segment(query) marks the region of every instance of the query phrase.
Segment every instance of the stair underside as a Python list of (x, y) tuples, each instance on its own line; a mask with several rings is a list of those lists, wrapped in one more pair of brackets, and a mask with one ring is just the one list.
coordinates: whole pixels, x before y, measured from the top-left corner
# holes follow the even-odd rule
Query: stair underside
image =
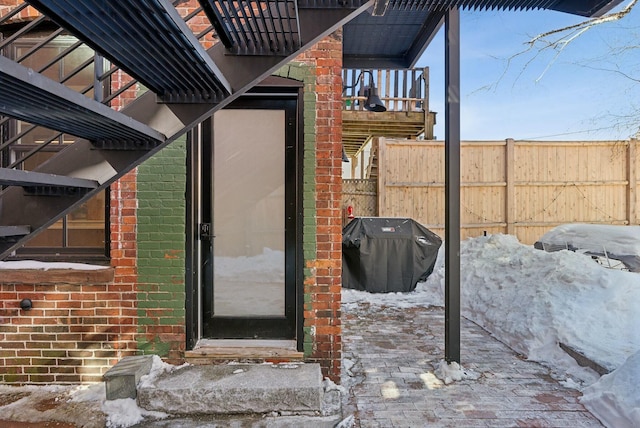
[(231, 86), (179, 14), (168, 0), (119, 0), (113, 3), (100, 0), (29, 0), (32, 5), (141, 82), (165, 102), (218, 102), (232, 91)]
[[(340, 7), (338, 1), (326, 0), (321, 8), (303, 8), (298, 10), (297, 20), (300, 30), (301, 47), (285, 55), (260, 56), (248, 55), (242, 56), (230, 55), (223, 43), (218, 43), (207, 51), (205, 63), (216, 64), (215, 76), (224, 76), (225, 87), (232, 88), (232, 93), (226, 94), (219, 102), (179, 103), (158, 102), (158, 96), (164, 94), (163, 89), (157, 94), (151, 91), (146, 92), (133, 101), (118, 114), (111, 111), (103, 116), (126, 116), (134, 128), (152, 129), (159, 137), (151, 139), (153, 144), (130, 145), (98, 144), (97, 140), (81, 139), (60, 152), (39, 167), (34, 171), (59, 176), (81, 177), (98, 182), (99, 186), (88, 192), (59, 192), (55, 196), (35, 194), (26, 195), (22, 187), (10, 186), (0, 193), (0, 225), (5, 226), (25, 225), (30, 227), (30, 235), (8, 239), (0, 239), (0, 259), (83, 203), (166, 146), (182, 136), (193, 127), (239, 97), (258, 83), (297, 56), (301, 50), (311, 46), (366, 9), (370, 3), (365, 0), (351, 0), (348, 7)], [(38, 5), (59, 3), (72, 10), (76, 2), (68, 0), (38, 0)], [(125, 2), (106, 2), (112, 5), (131, 7), (131, 12), (136, 10), (138, 2), (129, 0)], [(148, 3), (159, 4), (167, 8), (167, 2), (160, 0), (144, 0), (144, 6)], [(116, 132), (122, 128), (121, 124), (114, 123), (109, 131)], [(105, 2), (95, 0), (81, 3), (100, 5)], [(0, 85), (0, 90), (5, 90), (11, 83), (5, 82)], [(118, 25), (118, 14), (109, 25)], [(51, 123), (53, 130), (66, 131), (57, 127), (55, 122)], [(108, 44), (100, 53), (106, 56)], [(23, 73), (8, 71), (9, 76)], [(136, 38), (136, 34), (126, 34), (128, 38)], [(140, 52), (132, 52), (131, 57), (139, 56)], [(11, 109), (1, 111), (11, 116)], [(37, 110), (32, 109), (28, 114), (36, 114)], [(80, 95), (84, 101), (93, 102), (87, 98)], [(29, 121), (35, 118), (18, 117)], [(82, 39), (88, 35), (76, 34)], [(173, 80), (164, 76), (165, 81)], [(27, 208), (37, 206), (37, 210)], [(188, 74), (181, 79), (190, 78)]]
[(129, 117), (37, 73), (0, 55), (0, 105), (2, 113), (12, 117), (93, 141), (154, 141), (159, 143), (165, 140), (165, 136), (146, 125), (133, 120)]

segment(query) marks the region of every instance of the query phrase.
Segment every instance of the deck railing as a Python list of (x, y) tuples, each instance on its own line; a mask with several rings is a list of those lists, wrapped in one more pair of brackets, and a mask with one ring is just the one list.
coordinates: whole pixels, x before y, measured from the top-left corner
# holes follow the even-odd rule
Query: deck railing
[(364, 110), (364, 101), (366, 100), (371, 80), (372, 78), (378, 95), (383, 102), (388, 111), (428, 111), (428, 92), (429, 87), (428, 68), (418, 68), (414, 69), (379, 69), (375, 70), (367, 69), (343, 69), (343, 110)]

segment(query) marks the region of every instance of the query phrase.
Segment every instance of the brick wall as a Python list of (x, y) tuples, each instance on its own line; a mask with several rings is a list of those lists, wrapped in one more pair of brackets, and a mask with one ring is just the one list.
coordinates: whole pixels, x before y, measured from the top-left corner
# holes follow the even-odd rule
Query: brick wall
[(185, 214), (186, 162), (185, 138), (181, 138), (164, 149), (139, 167), (137, 176), (138, 202), (137, 233), (138, 255), (137, 263), (138, 281), (137, 287), (138, 329), (137, 341), (139, 350), (143, 353), (153, 353), (173, 362), (180, 362), (185, 348)]
[[(137, 195), (136, 174), (135, 170), (111, 186), (110, 217), (111, 225), (110, 234), (112, 266), (97, 270), (26, 269), (22, 270), (3, 270), (0, 279), (0, 381), (4, 383), (80, 383), (101, 381), (104, 373), (122, 357), (137, 354), (137, 259), (136, 231), (137, 227)], [(26, 311), (20, 309), (21, 299), (32, 299), (34, 309)]]
[(340, 30), (326, 38), (297, 58), (301, 66), (289, 65), (278, 74), (304, 81), (304, 176), (303, 185), (305, 278), (304, 285), (304, 351), (306, 360), (320, 363), (325, 376), (339, 383), (342, 345), (341, 336), (341, 248), (342, 236), (340, 203), (341, 199), (342, 148), (341, 144), (342, 130), (342, 35)]
[(342, 59), (342, 42), (341, 31), (326, 38), (306, 54), (316, 59), (317, 80), (315, 96), (317, 101), (316, 114), (316, 183), (317, 255), (315, 261), (307, 260), (307, 266), (315, 269), (316, 279), (315, 284), (305, 284), (305, 292), (312, 295), (311, 317), (305, 320), (305, 324), (315, 326), (315, 351), (311, 358), (322, 360), (327, 365), (325, 374), (335, 381), (339, 383), (341, 359), (341, 244), (342, 240), (341, 219), (341, 194), (342, 152), (341, 148), (342, 126), (342, 81), (341, 77)]
[[(131, 292), (131, 284), (122, 284), (114, 275), (117, 268), (106, 268), (98, 270), (3, 270), (0, 284), (0, 381), (4, 383), (72, 383), (100, 381), (103, 373), (122, 357), (135, 352), (136, 344), (134, 340), (136, 311), (134, 307), (135, 294)], [(19, 308), (21, 299), (32, 299), (33, 309), (26, 311)]]
[[(16, 16), (6, 22), (9, 23), (17, 23), (21, 22), (30, 21), (39, 16), (40, 16), (39, 12), (31, 6), (27, 6), (27, 7), (21, 10)], [(23, 0), (0, 0), (0, 14), (3, 16), (24, 2)]]

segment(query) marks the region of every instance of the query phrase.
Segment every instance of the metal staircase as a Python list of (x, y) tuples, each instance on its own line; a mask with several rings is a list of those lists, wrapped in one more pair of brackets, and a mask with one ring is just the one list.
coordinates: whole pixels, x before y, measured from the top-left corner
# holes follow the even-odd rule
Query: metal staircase
[[(199, 0), (197, 9), (183, 17), (176, 8), (183, 1), (153, 0), (30, 0), (0, 16), (0, 26), (12, 23), (31, 5), (42, 14), (10, 37), (0, 41), (2, 51), (18, 37), (37, 25), (56, 25), (50, 36), (24, 56), (28, 56), (60, 34), (68, 32), (80, 40), (74, 46), (84, 43), (96, 52), (96, 65), (104, 58), (114, 65), (103, 73), (97, 71), (94, 86), (77, 91), (45, 76), (46, 70), (32, 70), (4, 56), (0, 58), (0, 128), (13, 118), (74, 136), (77, 140), (32, 171), (23, 171), (20, 164), (33, 153), (0, 168), (0, 185), (5, 188), (0, 194), (0, 255), (1, 259), (182, 135), (206, 118), (238, 97), (310, 46), (359, 14), (372, 4), (374, 0), (255, 0), (251, 1)], [(100, 88), (119, 68), (134, 79), (102, 101)], [(137, 83), (148, 89), (119, 112), (106, 104)], [(208, 19), (210, 27), (197, 35), (191, 30), (188, 21), (196, 16)], [(206, 51), (199, 39), (213, 31), (219, 41)], [(18, 138), (14, 137), (0, 144), (0, 150), (4, 150)], [(44, 149), (53, 139), (48, 139), (37, 149)], [(93, 89), (95, 99), (84, 96)]]

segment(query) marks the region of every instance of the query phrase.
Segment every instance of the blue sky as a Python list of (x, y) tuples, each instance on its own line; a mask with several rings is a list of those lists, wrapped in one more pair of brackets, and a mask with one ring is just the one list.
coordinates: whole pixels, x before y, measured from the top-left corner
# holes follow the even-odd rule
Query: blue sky
[[(519, 56), (507, 66), (507, 59), (526, 49), (525, 42), (536, 35), (554, 29), (581, 22), (584, 18), (551, 11), (506, 12), (461, 12), (461, 137), (466, 140), (506, 139), (573, 140), (625, 139), (639, 131), (640, 123), (640, 5), (620, 21), (597, 26), (573, 40), (554, 61), (555, 51), (536, 55), (537, 51)], [(438, 113), (435, 134), (438, 139), (444, 139), (444, 40), (442, 29), (418, 62), (417, 67), (429, 66), (430, 70), (430, 109)], [(624, 118), (635, 113), (635, 121)], [(631, 75), (636, 81), (623, 76), (621, 72)]]

